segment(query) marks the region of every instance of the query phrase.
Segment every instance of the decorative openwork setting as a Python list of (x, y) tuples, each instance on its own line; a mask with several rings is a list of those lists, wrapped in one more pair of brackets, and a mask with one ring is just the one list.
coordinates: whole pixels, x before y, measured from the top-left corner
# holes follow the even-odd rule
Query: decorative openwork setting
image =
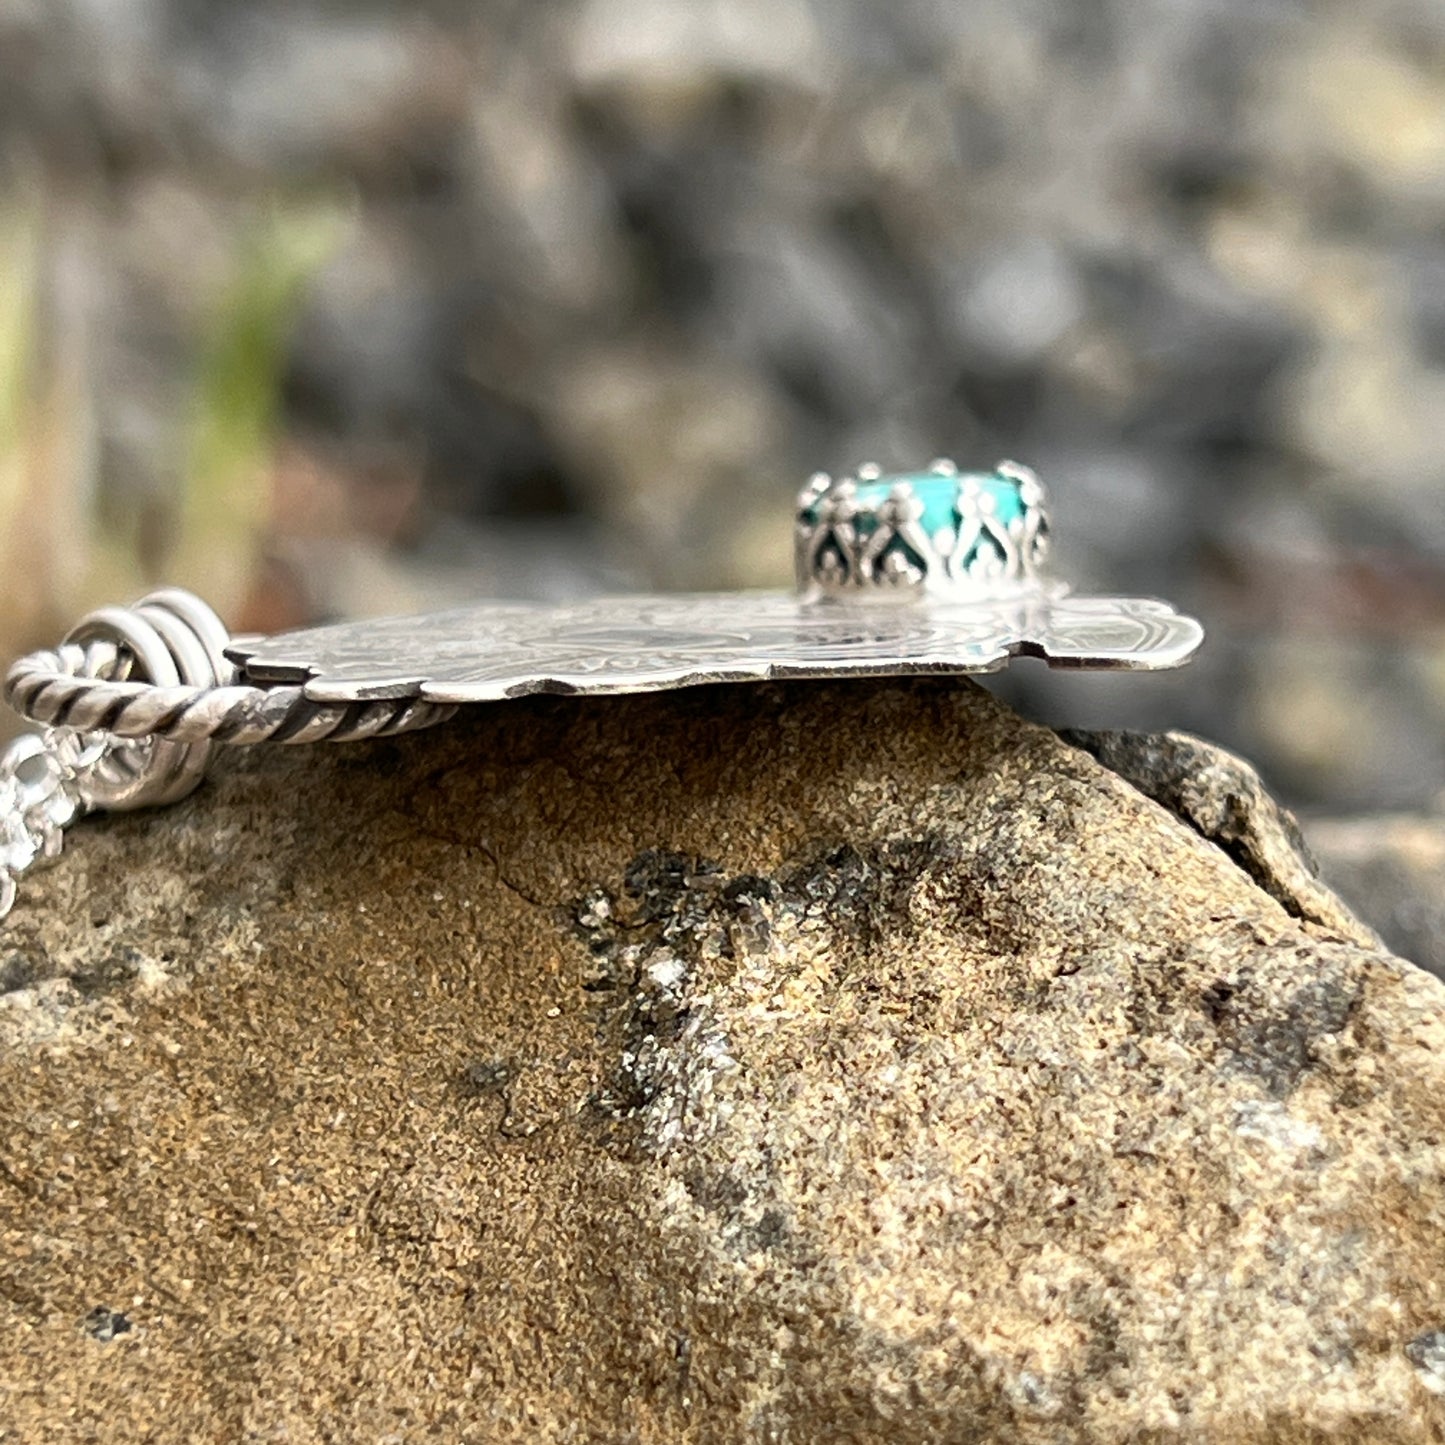
[(799, 590), (806, 596), (851, 599), (881, 595), (907, 599), (923, 592), (944, 596), (1006, 595), (1038, 586), (1050, 538), (1044, 488), (1033, 470), (1006, 460), (986, 472), (960, 471), (954, 462), (941, 458), (924, 471), (887, 475), (871, 464), (836, 480), (820, 472), (799, 495), (795, 532), (795, 561)]
[(60, 851), (62, 829), (86, 811), (156, 806), (177, 801), (198, 786), (215, 745), (349, 741), (401, 733), (442, 722), (459, 706), (543, 693), (604, 695), (746, 681), (992, 672), (1025, 655), (1058, 667), (1149, 670), (1182, 666), (1203, 641), (1201, 625), (1160, 600), (1074, 596), (1042, 572), (1050, 535), (1042, 485), (1031, 470), (1008, 461), (981, 473), (940, 461), (925, 470), (887, 475), (871, 466), (834, 481), (820, 474), (800, 495), (795, 526), (797, 591), (621, 597), (554, 605), (488, 601), (439, 613), (343, 623), (266, 638), (233, 638), (205, 603), (178, 588), (155, 592), (130, 608), (103, 608), (83, 619), (56, 649), (23, 656), (5, 674), (5, 700), (44, 731), (15, 741), (0, 759), (0, 919), (14, 902), (16, 875)]

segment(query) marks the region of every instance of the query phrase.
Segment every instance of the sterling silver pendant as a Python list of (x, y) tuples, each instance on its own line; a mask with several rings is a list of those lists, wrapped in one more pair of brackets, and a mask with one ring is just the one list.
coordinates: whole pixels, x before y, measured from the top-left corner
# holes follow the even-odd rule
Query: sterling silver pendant
[(963, 473), (946, 461), (924, 471), (884, 477), (875, 467), (835, 480), (820, 474), (799, 495), (795, 524), (796, 591), (623, 597), (559, 606), (490, 602), (426, 615), (342, 623), (234, 645), (227, 651), (247, 682), (262, 686), (297, 685), (315, 702), (347, 703), (386, 698), (415, 698), (438, 704), (486, 702), (536, 693), (615, 694), (720, 682), (995, 671), (1023, 655), (1061, 667), (1150, 670), (1177, 667), (1189, 659), (1204, 638), (1200, 624), (1163, 602), (1138, 598), (1076, 597), (1045, 573), (1049, 534), (1043, 488), (1030, 470), (1008, 462), (987, 473)]
[(0, 754), (0, 919), (10, 910), (20, 873), (60, 852), (62, 830), (87, 811), (144, 808), (178, 801), (200, 784), (215, 745), (298, 744), (389, 736), (444, 722), (458, 706), (538, 693), (615, 694), (720, 682), (995, 671), (1017, 655), (1078, 668), (1160, 669), (1185, 663), (1203, 640), (1200, 625), (1159, 600), (1074, 597), (1045, 571), (1050, 534), (1043, 489), (1032, 471), (1011, 463), (973, 474), (939, 461), (923, 472), (884, 476), (874, 467), (840, 479), (816, 476), (799, 496), (794, 528), (797, 589), (793, 592), (624, 597), (555, 607), (492, 602), (434, 614), (348, 623), (258, 640), (234, 639), (200, 598), (171, 588), (154, 593), (129, 608), (103, 607), (80, 621), (57, 648), (18, 659), (5, 675), (5, 698), (44, 732), (19, 738)]
[(255, 685), (302, 684), (308, 697), (327, 703), (414, 696), (438, 704), (487, 702), (538, 693), (617, 694), (719, 682), (997, 671), (1014, 656), (1036, 656), (1057, 667), (1164, 669), (1185, 663), (1203, 637), (1197, 624), (1162, 602), (1120, 598), (1025, 597), (976, 603), (940, 602), (914, 608), (809, 603), (786, 593), (757, 592), (614, 598), (563, 607), (483, 604), (427, 615), (338, 624), (231, 647), (229, 653)]

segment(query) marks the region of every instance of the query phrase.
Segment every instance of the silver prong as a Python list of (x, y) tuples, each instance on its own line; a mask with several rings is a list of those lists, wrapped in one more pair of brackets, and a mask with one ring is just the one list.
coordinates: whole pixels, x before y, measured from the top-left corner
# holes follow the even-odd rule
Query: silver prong
[(1005, 459), (998, 462), (995, 467), (995, 472), (1021, 482), (1027, 481), (1038, 482), (1038, 476), (1034, 470), (1015, 461)]
[(933, 460), (930, 464), (928, 470), (934, 473), (942, 475), (957, 475), (958, 467), (952, 459), (940, 457)]
[(832, 484), (832, 479), (827, 472), (819, 471), (811, 476), (808, 482), (799, 492), (796, 499), (796, 506), (800, 510), (810, 507), (828, 492)]
[(856, 470), (856, 477), (863, 481), (873, 481), (882, 475), (882, 467), (875, 463), (871, 462), (859, 466)]

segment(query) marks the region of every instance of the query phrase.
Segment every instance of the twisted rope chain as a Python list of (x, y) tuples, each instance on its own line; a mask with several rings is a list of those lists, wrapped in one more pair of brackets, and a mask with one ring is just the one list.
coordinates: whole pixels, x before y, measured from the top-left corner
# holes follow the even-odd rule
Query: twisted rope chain
[(259, 687), (238, 682), (236, 668), (224, 654), (231, 637), (215, 613), (197, 597), (177, 588), (151, 594), (130, 608), (104, 607), (84, 618), (56, 649), (29, 654), (11, 665), (4, 682), (5, 701), (44, 730), (16, 739), (0, 756), (0, 921), (15, 903), (18, 874), (60, 853), (63, 828), (87, 811), (131, 809), (177, 802), (199, 786), (214, 744), (304, 743), (390, 736), (434, 725), (452, 715), (455, 707), (407, 699), (384, 699), (346, 704), (316, 703), (298, 686)]

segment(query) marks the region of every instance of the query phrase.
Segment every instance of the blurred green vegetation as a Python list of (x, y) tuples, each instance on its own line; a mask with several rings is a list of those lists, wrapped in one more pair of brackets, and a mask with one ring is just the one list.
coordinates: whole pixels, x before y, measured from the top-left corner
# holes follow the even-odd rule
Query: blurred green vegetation
[[(42, 640), (87, 607), (133, 596), (163, 578), (198, 587), (224, 610), (241, 596), (252, 574), (258, 540), (267, 526), (288, 344), (304, 291), (345, 238), (349, 209), (337, 195), (268, 200), (243, 227), (191, 343), (192, 364), (174, 493), (161, 499), (162, 519), (147, 530), (132, 509), (107, 497), (91, 430), (100, 381), (87, 370), (87, 351), (50, 334), (43, 319), (65, 301), (44, 293), (45, 215), (40, 203), (14, 205), (0, 213), (0, 653), (11, 655)], [(166, 541), (158, 555), (141, 542), (158, 531)]]
[(202, 337), (191, 408), (176, 552), (171, 561), (176, 576), (204, 578), (212, 595), (236, 595), (249, 573), (254, 543), (265, 525), (288, 341), (306, 285), (340, 245), (346, 229), (346, 208), (334, 198), (274, 203), (237, 245), (231, 278)]
[(37, 213), (29, 207), (0, 211), (0, 465), (0, 520), (9, 523), (18, 494), (17, 470), (11, 464), (20, 443), (29, 388), (30, 362), (34, 346), (38, 232)]

